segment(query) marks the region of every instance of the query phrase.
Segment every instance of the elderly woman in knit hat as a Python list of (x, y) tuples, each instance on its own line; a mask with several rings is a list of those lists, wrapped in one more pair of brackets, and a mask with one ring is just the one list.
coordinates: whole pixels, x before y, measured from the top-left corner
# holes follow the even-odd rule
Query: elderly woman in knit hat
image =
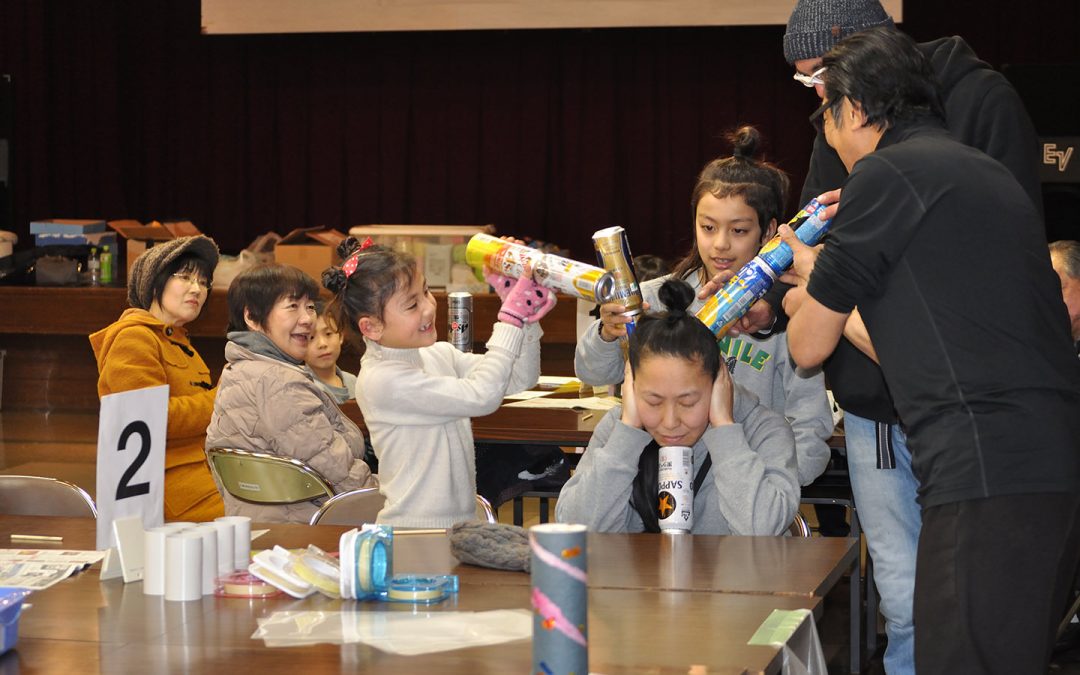
[(201, 235), (180, 238), (155, 245), (136, 259), (129, 272), (128, 301), (130, 306), (115, 323), (89, 336), (99, 369), (98, 396), (166, 384), (170, 386), (166, 438), (164, 513), (165, 520), (207, 521), (224, 514), (223, 504), (209, 469), (204, 451), (205, 434), (213, 411), (215, 392), (209, 369), (191, 344), (184, 327), (199, 316), (208, 298), (211, 280), (219, 258), (217, 246), (210, 238)]

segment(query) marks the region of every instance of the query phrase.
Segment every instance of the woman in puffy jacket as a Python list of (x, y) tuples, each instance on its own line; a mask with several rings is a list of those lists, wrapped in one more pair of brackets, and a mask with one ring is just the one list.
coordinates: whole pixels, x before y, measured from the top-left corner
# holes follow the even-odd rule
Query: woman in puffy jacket
[[(364, 439), (358, 427), (340, 411), (333, 399), (319, 387), (303, 363), (314, 328), (318, 288), (314, 280), (298, 269), (273, 263), (244, 270), (230, 285), (228, 296), (230, 322), (225, 355), (227, 363), (220, 379), (212, 417), (207, 433), (206, 448), (225, 447), (274, 454), (298, 459), (324, 476), (337, 492), (378, 485), (363, 457)], [(240, 500), (222, 491), (227, 515), (246, 515), (259, 522), (308, 522), (322, 500), (283, 505), (259, 505)]]

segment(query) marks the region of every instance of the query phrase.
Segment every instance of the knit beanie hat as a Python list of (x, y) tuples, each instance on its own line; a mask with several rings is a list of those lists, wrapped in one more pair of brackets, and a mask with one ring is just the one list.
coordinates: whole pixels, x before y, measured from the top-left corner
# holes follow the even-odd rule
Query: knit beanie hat
[(154, 278), (164, 268), (183, 254), (189, 253), (205, 261), (211, 269), (216, 267), (219, 257), (218, 248), (212, 239), (203, 235), (178, 238), (158, 243), (137, 257), (128, 274), (128, 303), (133, 307), (146, 310), (150, 308), (153, 301), (152, 287)]
[(893, 27), (894, 23), (878, 0), (799, 0), (789, 19), (783, 41), (784, 54), (788, 63), (820, 57), (847, 35), (877, 26)]

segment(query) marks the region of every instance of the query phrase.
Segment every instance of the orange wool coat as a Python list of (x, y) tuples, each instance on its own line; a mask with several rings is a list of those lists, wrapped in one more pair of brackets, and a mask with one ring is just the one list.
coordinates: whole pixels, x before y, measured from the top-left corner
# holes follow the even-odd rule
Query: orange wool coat
[(145, 310), (131, 308), (125, 311), (115, 323), (89, 336), (99, 371), (98, 396), (166, 384), (170, 386), (166, 438), (164, 508), (165, 520), (207, 521), (224, 514), (223, 502), (210, 472), (204, 449), (206, 429), (211, 418), (216, 390), (212, 385), (208, 367), (192, 346), (184, 329), (165, 324)]

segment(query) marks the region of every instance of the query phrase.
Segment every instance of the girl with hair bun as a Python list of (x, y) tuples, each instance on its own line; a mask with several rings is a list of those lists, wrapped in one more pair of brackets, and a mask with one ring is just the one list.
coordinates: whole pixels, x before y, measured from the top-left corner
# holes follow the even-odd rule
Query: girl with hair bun
[(413, 256), (369, 244), (360, 245), (351, 236), (338, 249), (344, 265), (325, 270), (322, 284), (336, 295), (328, 311), (336, 312), (337, 324), (359, 332), (365, 345), (355, 396), (368, 428), (380, 471), (380, 490), (387, 500), (376, 522), (405, 527), (440, 528), (475, 519), (476, 467), (470, 417), (490, 414), (498, 408), (505, 395), (527, 389), (538, 381), (540, 366), (540, 319), (555, 305), (555, 295), (526, 276), (516, 281), (489, 273), (487, 278), (503, 302), (485, 354), (462, 353), (447, 342), (437, 342), (435, 301)]
[[(763, 244), (774, 236), (787, 194), (788, 178), (778, 167), (754, 157), (761, 140), (756, 128), (746, 126), (729, 135), (734, 149), (732, 156), (714, 159), (703, 168), (692, 192), (691, 209), (694, 246), (669, 276), (688, 282), (696, 294), (708, 281), (720, 276), (725, 282), (755, 256)], [(826, 443), (834, 427), (821, 370), (798, 370), (789, 355), (786, 333), (753, 334), (726, 335), (715, 345), (734, 381), (756, 395), (763, 404), (786, 418), (794, 431), (799, 467), (799, 483), (806, 486), (824, 471), (832, 453)], [(625, 308), (613, 302), (600, 306), (600, 317), (579, 338), (575, 354), (575, 373), (585, 383), (596, 385), (617, 383), (623, 379), (623, 352), (619, 342), (626, 334)], [(657, 293), (666, 276), (642, 283), (641, 290), (645, 303), (662, 310), (666, 305)], [(688, 311), (695, 314), (704, 303), (704, 299), (694, 297)]]
[(604, 532), (659, 532), (658, 491), (658, 450), (665, 445), (693, 447), (694, 509), (693, 534), (777, 535), (789, 528), (800, 500), (793, 433), (784, 419), (761, 404), (754, 395), (734, 382), (721, 362), (712, 332), (687, 309), (696, 293), (684, 280), (667, 279), (658, 290), (658, 297), (668, 311), (639, 317), (635, 331), (629, 339), (622, 407), (613, 408), (597, 426), (577, 469), (561, 491), (555, 511), (559, 522), (585, 523), (592, 530)]

